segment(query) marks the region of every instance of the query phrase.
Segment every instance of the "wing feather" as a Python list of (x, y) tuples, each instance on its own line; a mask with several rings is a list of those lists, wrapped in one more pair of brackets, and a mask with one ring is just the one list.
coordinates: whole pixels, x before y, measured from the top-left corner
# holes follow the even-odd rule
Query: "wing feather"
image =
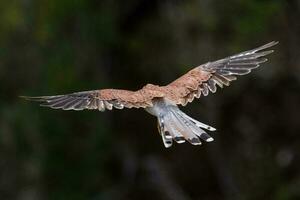
[(145, 108), (153, 106), (153, 100), (156, 98), (166, 98), (175, 104), (180, 104), (184, 106), (189, 102), (193, 101), (195, 97), (200, 99), (201, 95), (206, 96), (211, 92), (214, 93), (217, 91), (217, 87), (229, 86), (231, 81), (236, 80), (238, 75), (244, 75), (249, 73), (254, 69), (258, 67), (268, 59), (263, 57), (273, 52), (273, 50), (265, 50), (277, 44), (279, 42), (271, 42), (269, 43), (254, 49), (239, 53), (229, 57), (198, 66), (169, 84), (165, 86), (159, 86), (148, 84), (141, 89), (136, 91), (123, 90), (117, 89), (108, 89), (87, 91), (74, 93), (63, 95), (32, 97), (23, 97), (29, 100), (41, 102), (41, 106), (44, 106), (56, 109), (71, 110), (93, 109), (101, 111), (116, 109), (131, 108)]
[[(279, 43), (274, 41), (254, 49), (242, 52), (229, 57), (212, 62), (207, 63), (199, 66), (193, 69), (167, 86), (166, 86), (168, 90), (173, 90), (172, 93), (176, 96), (166, 95), (177, 104), (180, 104), (184, 106), (193, 99), (190, 94), (194, 97), (198, 98), (202, 95), (207, 96), (210, 92), (215, 93), (218, 85), (222, 89), (224, 85), (229, 86), (231, 81), (237, 80), (237, 76), (244, 75), (248, 74), (254, 69), (258, 67), (263, 63), (267, 61), (267, 58), (263, 57), (273, 52), (273, 50), (265, 50)], [(178, 92), (183, 91), (185, 92)]]
[(152, 99), (164, 96), (164, 93), (155, 90), (158, 86), (148, 84), (142, 89), (137, 91), (133, 91), (113, 89), (108, 89), (87, 91), (74, 93), (63, 95), (47, 96), (31, 97), (23, 96), (23, 98), (33, 101), (37, 101), (41, 103), (40, 105), (45, 107), (49, 107), (54, 109), (73, 110), (84, 110), (84, 109), (104, 111), (107, 110), (111, 110), (114, 108), (118, 109), (129, 108), (144, 108), (152, 106)]
[[(225, 86), (229, 86), (231, 81), (236, 80), (238, 75), (245, 75), (249, 73), (254, 69), (259, 67), (263, 63), (269, 59), (263, 57), (274, 52), (273, 50), (264, 50), (279, 43), (274, 41), (267, 44), (254, 49), (237, 54), (223, 59), (212, 62), (207, 63), (198, 67), (200, 71), (201, 70), (207, 71), (211, 73), (211, 78), (207, 81), (203, 83), (198, 87), (202, 88), (206, 88), (206, 82), (210, 82), (211, 80), (221, 87)], [(202, 91), (205, 92), (207, 91)]]

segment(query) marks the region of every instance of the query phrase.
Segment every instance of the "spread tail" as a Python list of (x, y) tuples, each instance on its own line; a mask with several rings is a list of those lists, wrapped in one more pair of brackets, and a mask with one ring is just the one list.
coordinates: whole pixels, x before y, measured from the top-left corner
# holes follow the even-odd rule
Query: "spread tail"
[(208, 142), (212, 142), (213, 138), (202, 129), (206, 129), (210, 131), (215, 131), (216, 129), (208, 125), (202, 123), (190, 117), (181, 111), (178, 107), (173, 106), (168, 108), (168, 112), (166, 114), (158, 116), (158, 129), (160, 134), (161, 134), (164, 145), (167, 148), (172, 146), (173, 140), (178, 143), (182, 143), (186, 141), (190, 142), (193, 145), (201, 145), (200, 139)]

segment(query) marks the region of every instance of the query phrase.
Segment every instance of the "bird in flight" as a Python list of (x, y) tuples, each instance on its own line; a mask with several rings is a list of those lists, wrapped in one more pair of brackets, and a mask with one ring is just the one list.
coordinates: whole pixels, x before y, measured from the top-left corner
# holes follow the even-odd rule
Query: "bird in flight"
[(163, 143), (166, 148), (171, 147), (173, 142), (182, 143), (187, 141), (193, 145), (201, 145), (201, 140), (212, 143), (213, 139), (204, 129), (211, 131), (215, 131), (216, 129), (190, 117), (179, 109), (178, 105), (185, 106), (190, 102), (203, 96), (207, 96), (210, 92), (215, 93), (218, 87), (229, 86), (230, 82), (236, 80), (238, 75), (246, 75), (266, 61), (265, 56), (273, 52), (273, 50), (267, 50), (279, 42), (274, 41), (257, 48), (243, 52), (215, 61), (206, 63), (194, 68), (182, 76), (165, 86), (161, 86), (150, 84), (145, 85), (142, 89), (135, 91), (116, 89), (104, 89), (79, 92), (62, 95), (33, 97), (23, 96), (24, 99), (41, 102), (41, 106), (49, 107), (54, 109), (73, 110), (82, 110), (86, 109), (103, 111), (107, 110), (129, 108), (143, 108), (149, 113), (157, 117), (158, 130), (162, 138)]

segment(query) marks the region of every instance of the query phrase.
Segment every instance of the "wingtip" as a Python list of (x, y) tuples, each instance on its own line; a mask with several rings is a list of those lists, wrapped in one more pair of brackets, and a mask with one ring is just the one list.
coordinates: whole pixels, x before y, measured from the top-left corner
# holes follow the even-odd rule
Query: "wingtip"
[(38, 97), (26, 96), (21, 95), (18, 97), (29, 101), (42, 101), (42, 97)]
[(30, 100), (32, 98), (28, 96), (19, 95), (21, 96), (18, 96), (18, 97), (26, 100)]
[(264, 46), (264, 48), (269, 48), (278, 44), (280, 42), (278, 41), (272, 41), (268, 43), (262, 46)]
[(268, 44), (274, 44), (275, 45), (279, 43), (279, 41), (274, 41), (276, 40), (272, 41)]

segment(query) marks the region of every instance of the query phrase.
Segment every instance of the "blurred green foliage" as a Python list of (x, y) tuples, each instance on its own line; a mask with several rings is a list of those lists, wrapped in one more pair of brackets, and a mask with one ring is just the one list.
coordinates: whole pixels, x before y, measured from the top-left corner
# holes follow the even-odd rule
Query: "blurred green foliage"
[[(287, 200), (300, 198), (299, 141), (300, 80), (299, 35), (300, 3), (296, 0), (257, 0), (199, 1), (135, 0), (126, 2), (114, 0), (42, 0), (0, 1), (0, 194), (0, 199), (56, 199), (231, 199), (266, 199)], [(127, 110), (102, 113), (90, 111), (76, 112), (56, 111), (42, 108), (19, 99), (19, 95), (48, 95), (103, 88), (123, 88), (135, 90), (147, 83), (166, 84), (195, 66), (272, 41), (279, 40), (280, 44), (268, 63), (250, 75), (242, 78), (226, 89), (192, 104), (183, 109), (194, 117), (218, 128), (214, 143), (196, 147), (187, 144), (177, 145), (165, 150), (156, 129), (155, 119), (141, 110)]]

